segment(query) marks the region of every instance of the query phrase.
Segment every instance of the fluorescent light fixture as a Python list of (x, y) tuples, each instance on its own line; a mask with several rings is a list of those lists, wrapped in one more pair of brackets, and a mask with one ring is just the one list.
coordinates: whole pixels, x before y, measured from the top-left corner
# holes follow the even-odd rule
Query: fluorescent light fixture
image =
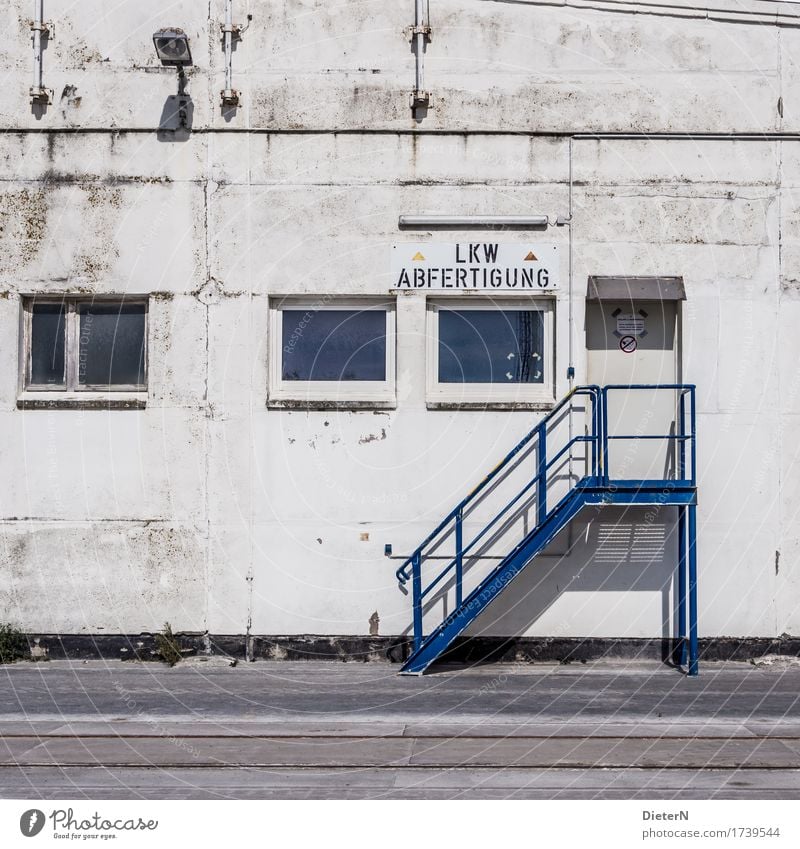
[(432, 227), (457, 229), (462, 228), (490, 228), (497, 227), (520, 228), (543, 228), (548, 226), (548, 215), (471, 215), (457, 216), (428, 214), (418, 215), (399, 215), (399, 228), (425, 228)]
[(192, 64), (192, 60), (188, 36), (181, 28), (166, 28), (153, 33), (153, 41), (157, 54), (163, 65), (180, 67)]

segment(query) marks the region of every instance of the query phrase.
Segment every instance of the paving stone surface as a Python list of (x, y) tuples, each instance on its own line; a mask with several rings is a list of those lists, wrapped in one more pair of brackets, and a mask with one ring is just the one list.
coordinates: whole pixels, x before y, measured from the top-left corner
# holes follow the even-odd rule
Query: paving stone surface
[(66, 662), (0, 667), (0, 797), (7, 798), (596, 798), (800, 798), (800, 669), (794, 666), (756, 668), (745, 664), (706, 664), (699, 679), (690, 679), (663, 665), (644, 663), (604, 663), (581, 666), (492, 666), (446, 670), (419, 678), (399, 677), (391, 664), (259, 663), (234, 667), (198, 665), (169, 669), (153, 663)]

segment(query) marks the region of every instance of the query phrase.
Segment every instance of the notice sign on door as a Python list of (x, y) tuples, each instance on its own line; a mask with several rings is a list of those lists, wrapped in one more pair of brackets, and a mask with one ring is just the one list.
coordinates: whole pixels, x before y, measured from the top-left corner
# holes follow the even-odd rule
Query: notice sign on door
[(632, 335), (636, 336), (643, 335), (645, 330), (645, 319), (644, 315), (624, 314), (621, 313), (616, 316), (616, 327), (618, 335)]
[(523, 291), (536, 292), (558, 288), (559, 272), (559, 251), (557, 245), (534, 245), (527, 243), (401, 243), (392, 246), (392, 288), (429, 290), (433, 289), (509, 291)]

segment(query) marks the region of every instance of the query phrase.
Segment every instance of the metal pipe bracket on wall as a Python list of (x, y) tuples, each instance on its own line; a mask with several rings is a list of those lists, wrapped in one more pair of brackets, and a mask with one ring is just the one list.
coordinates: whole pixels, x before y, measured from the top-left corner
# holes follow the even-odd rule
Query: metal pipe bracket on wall
[(430, 18), (429, 7), (425, 0), (415, 0), (415, 24), (405, 28), (404, 33), (408, 41), (412, 44), (415, 56), (415, 87), (409, 98), (410, 109), (415, 110), (433, 108), (433, 98), (430, 92), (425, 90), (424, 79), (424, 59), (426, 46), (432, 39), (432, 29), (430, 25)]
[(232, 23), (232, 6), (233, 0), (226, 0), (225, 19), (220, 25), (225, 56), (225, 87), (220, 93), (220, 99), (223, 109), (227, 107), (236, 107), (240, 105), (240, 92), (232, 87), (232, 64), (233, 44), (235, 40), (241, 40), (243, 34), (248, 28), (252, 19), (252, 14), (247, 14), (247, 23), (243, 26)]
[(33, 76), (33, 83), (29, 91), (30, 100), (33, 105), (45, 106), (52, 104), (53, 90), (45, 87), (43, 83), (43, 52), (45, 43), (54, 37), (54, 26), (52, 22), (44, 22), (43, 17), (43, 0), (34, 0), (34, 18), (30, 23), (32, 34), (32, 40), (34, 61)]

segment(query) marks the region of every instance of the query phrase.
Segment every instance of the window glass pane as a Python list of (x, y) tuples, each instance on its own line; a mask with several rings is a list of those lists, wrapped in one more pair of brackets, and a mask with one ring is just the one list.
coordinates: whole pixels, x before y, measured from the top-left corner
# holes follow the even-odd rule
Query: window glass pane
[(461, 310), (439, 309), (439, 370), (438, 379), (440, 383), (544, 383), (543, 353), (543, 314), (539, 311), (489, 309), (485, 310)]
[(283, 309), (282, 314), (282, 379), (288, 381), (384, 381), (386, 377), (386, 311), (377, 309), (364, 311), (339, 309), (321, 310)]
[(63, 386), (65, 381), (64, 371), (65, 357), (65, 304), (49, 303), (40, 303), (32, 305), (31, 328), (31, 368), (30, 383), (38, 385), (46, 385)]
[(144, 304), (105, 303), (79, 304), (79, 345), (78, 382), (82, 385), (144, 385), (145, 308)]

